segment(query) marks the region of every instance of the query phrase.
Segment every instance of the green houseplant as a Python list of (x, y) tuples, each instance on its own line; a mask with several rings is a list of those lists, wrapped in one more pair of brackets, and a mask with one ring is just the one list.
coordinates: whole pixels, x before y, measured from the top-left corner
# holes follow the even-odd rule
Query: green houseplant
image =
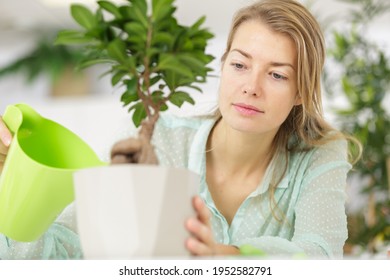
[[(150, 142), (154, 126), (159, 117), (160, 112), (168, 109), (169, 103), (180, 107), (186, 102), (194, 104), (194, 100), (189, 96), (188, 89), (202, 90), (196, 84), (205, 82), (208, 74), (212, 69), (206, 66), (214, 59), (211, 55), (205, 53), (207, 43), (213, 36), (207, 29), (201, 28), (206, 18), (202, 17), (191, 26), (184, 26), (179, 24), (174, 15), (176, 8), (173, 0), (151, 0), (151, 7), (146, 0), (130, 0), (125, 4), (117, 5), (109, 1), (97, 1), (98, 7), (95, 13), (84, 6), (76, 4), (71, 6), (71, 13), (75, 21), (81, 26), (83, 30), (67, 30), (60, 32), (56, 41), (57, 44), (83, 44), (88, 55), (80, 67), (87, 67), (95, 64), (108, 63), (111, 67), (107, 74), (112, 74), (112, 86), (123, 86), (124, 91), (120, 98), (124, 106), (128, 106), (128, 110), (132, 115), (132, 119), (136, 127), (141, 126), (139, 137), (142, 141)], [(149, 163), (156, 163), (154, 157), (149, 157)], [(150, 154), (149, 150), (144, 154)]]
[[(390, 92), (390, 59), (380, 47), (366, 37), (368, 24), (379, 15), (389, 11), (390, 5), (384, 1), (362, 0), (343, 0), (354, 5), (348, 19), (351, 24), (348, 29), (340, 31), (333, 31), (332, 38), (332, 44), (329, 50), (330, 67), (327, 68), (325, 79), (328, 93), (333, 97), (340, 93), (347, 101), (349, 105), (345, 108), (337, 108), (336, 115), (343, 129), (355, 136), (360, 140), (363, 146), (363, 153), (362, 158), (356, 165), (352, 174), (359, 179), (360, 184), (362, 184), (361, 195), (365, 196), (367, 203), (365, 207), (356, 213), (349, 213), (349, 237), (347, 241), (347, 247), (354, 247), (359, 246), (365, 248), (370, 253), (376, 253), (385, 244), (390, 242), (390, 202), (389, 189), (390, 127), (390, 116), (384, 105), (384, 99)], [(331, 75), (337, 72), (337, 77)]]
[(191, 198), (197, 191), (199, 178), (189, 170), (164, 167), (159, 165), (153, 147), (150, 143), (155, 125), (160, 116), (160, 112), (167, 110), (171, 104), (180, 107), (185, 103), (195, 104), (188, 90), (202, 91), (196, 84), (204, 83), (211, 69), (207, 66), (214, 57), (206, 53), (207, 42), (214, 36), (202, 26), (206, 18), (202, 17), (191, 26), (179, 25), (174, 15), (176, 8), (173, 0), (130, 0), (119, 5), (108, 1), (97, 1), (98, 9), (94, 12), (84, 6), (75, 4), (71, 6), (71, 13), (76, 22), (81, 26), (81, 30), (66, 30), (59, 32), (56, 44), (83, 44), (87, 58), (81, 63), (80, 68), (102, 63), (109, 64), (109, 70), (104, 74), (111, 74), (111, 86), (122, 88), (121, 101), (131, 114), (134, 125), (138, 128), (138, 137), (143, 143), (143, 148), (137, 164), (123, 164), (87, 169), (74, 174), (76, 205), (79, 232), (85, 258), (118, 258), (162, 256), (188, 254), (183, 245), (187, 234), (183, 225), (185, 219), (192, 215)]
[[(77, 71), (76, 67), (81, 61), (85, 55), (85, 52), (78, 47), (61, 45), (54, 45), (54, 38), (53, 34), (48, 34), (38, 39), (36, 44), (29, 52), (6, 65), (0, 69), (0, 78), (20, 73), (24, 75), (28, 85), (36, 81), (38, 77), (43, 75), (47, 76), (52, 87), (52, 95), (63, 95), (59, 88), (61, 82), (64, 77), (68, 77), (66, 87), (66, 94), (72, 93), (71, 85), (75, 85), (72, 90), (77, 90), (77, 85), (82, 85), (82, 89), (79, 91), (85, 90), (85, 80), (81, 79), (86, 76), (81, 71)], [(71, 78), (74, 83), (68, 83)]]

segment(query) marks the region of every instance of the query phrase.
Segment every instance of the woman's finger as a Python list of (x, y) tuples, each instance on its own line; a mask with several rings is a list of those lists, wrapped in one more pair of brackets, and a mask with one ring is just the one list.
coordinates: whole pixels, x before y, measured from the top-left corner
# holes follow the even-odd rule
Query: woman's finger
[(185, 245), (188, 251), (193, 255), (200, 256), (213, 255), (213, 253), (209, 246), (201, 242), (195, 238), (193, 237), (191, 237), (186, 240), (186, 244)]
[[(9, 147), (2, 143), (0, 143), (0, 155), (4, 155), (3, 156), (7, 155), (9, 148)], [(1, 157), (0, 159), (1, 161)]]
[(7, 155), (2, 153), (0, 153), (0, 163), (4, 162), (6, 158)]
[(213, 237), (211, 229), (208, 225), (203, 224), (202, 222), (195, 218), (191, 218), (187, 220), (186, 225), (187, 230), (191, 233), (193, 237), (197, 239), (201, 242), (208, 246), (213, 247), (214, 243)]
[(128, 160), (130, 159), (125, 155), (120, 154), (116, 154), (111, 157), (111, 163), (114, 164), (119, 164), (132, 163)]
[(129, 159), (126, 159), (127, 156), (137, 153), (141, 151), (142, 145), (140, 140), (135, 138), (129, 138), (115, 143), (111, 150), (111, 159), (114, 163), (114, 159), (118, 164), (119, 162), (125, 159), (126, 161), (124, 162), (129, 162)]
[(12, 140), (12, 135), (11, 133), (5, 124), (2, 120), (1, 116), (0, 118), (0, 141), (7, 147), (9, 146)]
[(1, 172), (4, 166), (4, 162), (5, 162), (6, 155), (2, 154), (0, 154), (0, 172)]
[(198, 216), (198, 219), (203, 223), (208, 226), (210, 226), (210, 221), (211, 215), (210, 211), (207, 207), (203, 201), (199, 196), (195, 196), (193, 199), (192, 204), (193, 202), (193, 206)]

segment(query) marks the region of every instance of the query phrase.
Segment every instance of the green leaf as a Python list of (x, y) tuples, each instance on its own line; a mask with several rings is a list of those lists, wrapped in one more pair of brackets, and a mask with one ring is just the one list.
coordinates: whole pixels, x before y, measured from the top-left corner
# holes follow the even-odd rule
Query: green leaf
[(122, 18), (122, 16), (120, 12), (118, 7), (116, 5), (109, 1), (97, 1), (98, 5), (103, 9), (107, 11), (115, 16), (115, 18), (120, 19)]
[(165, 70), (172, 71), (178, 74), (188, 77), (193, 77), (192, 71), (187, 67), (183, 65), (178, 61), (174, 55), (170, 54), (164, 54), (164, 53), (160, 55), (160, 59), (156, 67), (160, 70)]
[(125, 62), (127, 57), (126, 52), (126, 47), (125, 43), (121, 40), (119, 39), (117, 39), (113, 41), (107, 46), (107, 49), (109, 56), (116, 60), (120, 62)]
[(77, 23), (88, 30), (90, 30), (94, 28), (96, 24), (96, 20), (94, 14), (86, 7), (82, 5), (78, 4), (72, 4), (71, 7), (71, 14)]
[(103, 10), (102, 8), (98, 8), (96, 12), (95, 13), (95, 17), (97, 22), (100, 23), (104, 22), (105, 21), (104, 19)]
[(121, 10), (121, 14), (126, 13), (126, 17), (133, 20), (141, 24), (146, 28), (148, 27), (148, 17), (146, 12), (142, 5), (135, 4), (133, 3), (140, 0), (136, 0), (134, 1), (130, 1), (134, 4), (130, 7), (128, 7), (128, 9)]
[(126, 80), (125, 82), (127, 89), (127, 91), (131, 92), (135, 92), (136, 94), (137, 90), (137, 86), (138, 80), (135, 76), (134, 78)]
[(123, 104), (123, 106), (126, 106), (135, 101), (139, 100), (138, 96), (136, 92), (132, 92), (126, 91), (121, 95), (121, 101)]
[(127, 57), (124, 63), (124, 67), (127, 68), (127, 71), (133, 73), (133, 75), (136, 71), (136, 58), (133, 56), (127, 56)]
[(155, 22), (157, 22), (164, 18), (168, 17), (168, 16), (174, 12), (176, 8), (173, 5), (174, 0), (152, 0), (152, 20)]
[(133, 122), (136, 127), (139, 127), (142, 122), (146, 117), (147, 116), (145, 108), (142, 102), (139, 102), (128, 109), (129, 112), (133, 110), (134, 110), (132, 117)]
[(147, 38), (147, 30), (143, 25), (138, 22), (130, 22), (125, 24), (125, 30), (129, 37), (135, 37), (136, 41), (143, 44), (146, 42)]
[(153, 86), (154, 85), (161, 80), (161, 76), (158, 75), (153, 77), (150, 79), (150, 86)]
[(133, 6), (133, 7), (137, 7), (140, 11), (141, 13), (146, 15), (147, 13), (148, 7), (147, 9), (147, 4), (146, 0), (132, 0), (131, 2)]
[(171, 33), (165, 32), (158, 32), (153, 34), (152, 43), (153, 47), (154, 46), (158, 44), (166, 44), (169, 48), (170, 50), (172, 47), (174, 42), (174, 38)]
[(140, 100), (139, 99), (139, 97), (136, 91), (134, 89), (133, 91), (128, 89), (122, 94), (121, 99), (121, 101), (125, 107), (133, 102)]
[(100, 58), (98, 59), (87, 60), (87, 61), (81, 63), (78, 67), (80, 69), (82, 69), (90, 67), (97, 64), (109, 64), (114, 62), (113, 60), (104, 58)]
[(164, 94), (164, 92), (160, 90), (157, 90), (155, 91), (151, 94), (153, 102), (156, 104), (162, 101)]
[(185, 102), (187, 102), (193, 105), (195, 104), (195, 102), (190, 96), (188, 93), (180, 91), (172, 93), (169, 97), (169, 101), (176, 106), (180, 108), (183, 104)]
[(162, 105), (161, 103), (160, 110), (162, 112), (167, 110), (170, 108), (166, 105), (168, 104), (163, 103)]
[(201, 93), (203, 93), (203, 90), (199, 87), (192, 85), (188, 85), (188, 87), (193, 89)]
[(59, 32), (58, 31), (57, 37), (54, 42), (55, 45), (62, 45), (79, 44), (90, 43), (94, 41), (94, 39), (87, 36), (86, 36), (84, 32), (77, 31), (75, 30), (63, 30)]
[(193, 72), (206, 72), (205, 65), (202, 61), (198, 59), (190, 53), (182, 53), (184, 54), (179, 54), (176, 56), (179, 61), (185, 65), (186, 65), (191, 68)]
[(203, 16), (199, 18), (190, 28), (191, 31), (195, 31), (199, 30), (200, 26), (205, 22), (206, 18), (206, 16)]
[(164, 92), (160, 90), (159, 90), (152, 92), (152, 100), (154, 104), (159, 104), (159, 107), (160, 111), (163, 111), (168, 109), (168, 107), (165, 100), (164, 99)]
[(146, 56), (150, 58), (151, 57), (152, 57), (161, 53), (161, 49), (159, 48), (150, 48), (146, 50)]
[(123, 78), (125, 76), (129, 73), (128, 72), (119, 70), (120, 71), (118, 71), (112, 76), (111, 81), (112, 86), (114, 86), (118, 84)]

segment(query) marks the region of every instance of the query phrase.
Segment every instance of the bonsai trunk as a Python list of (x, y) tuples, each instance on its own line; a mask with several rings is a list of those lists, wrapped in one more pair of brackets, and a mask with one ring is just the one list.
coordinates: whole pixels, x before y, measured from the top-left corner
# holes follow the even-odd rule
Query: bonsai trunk
[(158, 161), (157, 157), (155, 153), (154, 147), (151, 142), (151, 138), (152, 138), (155, 125), (160, 115), (156, 114), (150, 118), (146, 120), (143, 121), (141, 127), (139, 134), (139, 139), (141, 143), (141, 151), (135, 155), (137, 156), (136, 161), (137, 163), (146, 164), (150, 164), (157, 165)]
[(112, 147), (111, 152), (111, 163), (113, 164), (134, 163), (145, 164), (158, 165), (158, 160), (153, 146), (151, 143), (151, 138), (152, 138), (155, 125), (159, 117), (159, 114), (155, 114), (142, 122), (140, 132), (139, 130), (138, 138), (131, 137), (118, 142)]

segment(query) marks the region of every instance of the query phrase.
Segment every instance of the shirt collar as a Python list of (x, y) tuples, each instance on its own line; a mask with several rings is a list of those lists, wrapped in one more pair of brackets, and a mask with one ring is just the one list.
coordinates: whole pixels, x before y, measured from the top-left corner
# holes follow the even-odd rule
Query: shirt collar
[(194, 172), (201, 175), (204, 170), (205, 166), (205, 158), (206, 144), (210, 133), (213, 127), (217, 120), (216, 118), (211, 118), (205, 120), (199, 128), (194, 137), (193, 142), (190, 149), (189, 158), (189, 169)]
[[(275, 186), (279, 189), (284, 189), (288, 187), (289, 176), (289, 172), (287, 167), (285, 174), (283, 174), (285, 165), (288, 160), (283, 152), (278, 149), (267, 168), (262, 181), (261, 181), (256, 189), (250, 196), (257, 196), (263, 194), (269, 190), (270, 186)], [(287, 152), (287, 158), (289, 155)]]

